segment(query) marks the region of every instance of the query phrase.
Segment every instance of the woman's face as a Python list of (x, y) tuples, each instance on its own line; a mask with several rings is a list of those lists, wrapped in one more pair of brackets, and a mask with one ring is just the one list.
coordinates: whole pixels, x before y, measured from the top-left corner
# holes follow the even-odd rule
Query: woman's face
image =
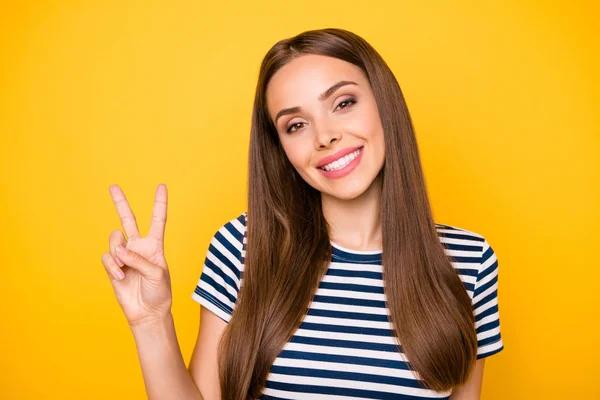
[(311, 186), (322, 193), (341, 199), (353, 199), (364, 193), (371, 185), (383, 166), (385, 152), (383, 130), (377, 106), (370, 84), (359, 67), (337, 58), (309, 54), (294, 59), (274, 74), (266, 89), (267, 108), (270, 116), (277, 129), (280, 140), (288, 159), (303, 179)]

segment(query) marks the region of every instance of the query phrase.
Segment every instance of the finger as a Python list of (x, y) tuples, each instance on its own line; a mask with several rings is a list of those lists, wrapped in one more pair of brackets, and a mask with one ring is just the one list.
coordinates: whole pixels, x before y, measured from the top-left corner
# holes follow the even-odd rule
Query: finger
[(117, 257), (116, 252), (116, 248), (119, 243), (125, 248), (127, 244), (127, 241), (124, 236), (123, 232), (120, 230), (115, 230), (110, 233), (109, 238), (109, 245), (110, 253), (114, 260), (115, 260), (119, 267), (123, 267), (124, 263)]
[(116, 185), (111, 185), (109, 189), (114, 203), (117, 209), (121, 222), (123, 228), (128, 239), (136, 238), (140, 238), (140, 236), (136, 222), (135, 217), (123, 192), (119, 186), (115, 184)]
[(116, 252), (118, 257), (122, 260), (124, 264), (139, 271), (143, 275), (150, 277), (155, 277), (159, 271), (160, 267), (153, 264), (139, 254), (122, 246), (123, 245), (117, 245)]
[(109, 252), (107, 252), (102, 255), (102, 262), (104, 266), (106, 271), (111, 279), (118, 280), (122, 280), (125, 276), (123, 272), (119, 267)]
[(165, 228), (167, 217), (167, 187), (163, 184), (159, 184), (156, 190), (155, 196), (155, 200), (153, 212), (152, 219), (148, 236), (164, 242), (164, 236)]

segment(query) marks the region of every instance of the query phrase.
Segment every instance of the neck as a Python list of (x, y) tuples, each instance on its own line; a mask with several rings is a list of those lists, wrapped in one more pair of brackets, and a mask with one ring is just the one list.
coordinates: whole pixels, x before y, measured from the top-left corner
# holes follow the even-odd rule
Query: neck
[(326, 220), (330, 227), (330, 237), (333, 242), (347, 248), (357, 250), (382, 250), (382, 233), (380, 215), (382, 183), (381, 174), (379, 174), (368, 189), (358, 197), (351, 200), (344, 200), (322, 193), (321, 198), (323, 213)]

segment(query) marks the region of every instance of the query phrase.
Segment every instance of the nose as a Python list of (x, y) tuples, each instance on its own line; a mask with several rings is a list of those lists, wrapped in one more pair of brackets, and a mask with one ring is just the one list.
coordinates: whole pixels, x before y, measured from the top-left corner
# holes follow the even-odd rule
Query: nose
[(323, 128), (316, 130), (315, 141), (315, 149), (320, 150), (329, 147), (340, 140), (342, 136), (339, 129), (329, 129), (325, 127), (321, 127)]

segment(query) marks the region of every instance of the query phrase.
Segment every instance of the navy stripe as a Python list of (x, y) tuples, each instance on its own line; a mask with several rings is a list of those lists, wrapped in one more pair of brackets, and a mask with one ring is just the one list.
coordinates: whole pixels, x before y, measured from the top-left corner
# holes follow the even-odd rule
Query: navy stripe
[(491, 287), (495, 285), (497, 283), (498, 279), (498, 277), (496, 276), (493, 278), (488, 282), (476, 288), (474, 294), (474, 298), (482, 293), (483, 293)]
[[(233, 288), (238, 291), (237, 285), (233, 279), (228, 275), (226, 274), (221, 265), (217, 265), (207, 258), (205, 261), (205, 268), (209, 268), (214, 274), (220, 277), (224, 280), (227, 285)], [(226, 290), (219, 285), (218, 291), (225, 294)], [(233, 301), (235, 302), (235, 298)]]
[(479, 334), (498, 327), (499, 325), (499, 321), (497, 320), (495, 320), (488, 323), (482, 325), (477, 328), (476, 331)]
[(504, 347), (502, 344), (499, 348), (486, 352), (477, 355), (477, 359), (481, 359), (487, 357), (488, 357), (501, 351), (505, 348)]
[(349, 277), (362, 278), (382, 280), (384, 275), (380, 272), (365, 271), (357, 270), (349, 270), (337, 269), (329, 268), (326, 273), (326, 275), (333, 276)]
[[(233, 272), (234, 272), (239, 280), (239, 270), (237, 266), (232, 263), (232, 261), (223, 254), (215, 247), (211, 244), (209, 247), (209, 252), (215, 256), (221, 262), (226, 266)], [(218, 231), (214, 238), (223, 246), (239, 261), (241, 254), (240, 250), (231, 243), (227, 241), (225, 237)]]
[(384, 322), (388, 322), (389, 320), (387, 315), (371, 314), (352, 312), (346, 312), (330, 310), (324, 310), (311, 308), (307, 314), (310, 315), (332, 318), (347, 319), (351, 319), (371, 321)]
[(475, 321), (477, 322), (484, 318), (497, 312), (498, 312), (498, 307), (496, 304), (488, 309), (482, 312), (481, 312), (476, 316)]
[(401, 386), (415, 388), (421, 387), (417, 380), (383, 375), (377, 375), (362, 373), (343, 371), (335, 371), (282, 366), (274, 365), (271, 370), (272, 373), (309, 377), (332, 379), (350, 380), (363, 382), (378, 383)]
[(475, 285), (471, 283), (467, 282), (463, 282), (463, 285), (467, 291), (472, 292), (474, 291)]
[(455, 268), (456, 271), (458, 275), (468, 276), (472, 277), (476, 277), (478, 274), (478, 270), (475, 268)]
[(492, 344), (500, 340), (501, 336), (502, 335), (498, 334), (488, 338), (482, 339), (478, 341), (478, 346), (481, 347), (491, 344)]
[(322, 353), (317, 353), (287, 350), (283, 350), (278, 357), (292, 359), (326, 362), (339, 363), (354, 364), (395, 369), (409, 370), (410, 369), (404, 361), (381, 359), (344, 355), (334, 355)]
[(451, 257), (454, 262), (467, 263), (471, 263), (475, 265), (479, 265), (480, 258), (481, 257), (473, 255), (475, 256), (453, 256)]
[(236, 302), (236, 297), (231, 294), (222, 286), (215, 281), (209, 276), (205, 274), (203, 274), (200, 280), (206, 283), (210, 286), (214, 288), (221, 294), (225, 296), (230, 300), (232, 304)]
[(449, 250), (458, 251), (467, 251), (480, 252), (481, 250), (481, 246), (475, 245), (463, 245), (459, 244), (442, 242), (443, 245), (445, 249)]
[(301, 336), (293, 336), (290, 342), (307, 344), (317, 346), (341, 348), (356, 349), (391, 352), (396, 353), (401, 346), (397, 347), (396, 345), (380, 343), (363, 342), (357, 341), (344, 340), (321, 338), (317, 338)]
[(474, 308), (477, 309), (483, 305), (484, 305), (490, 301), (491, 301), (497, 298), (497, 291), (493, 291), (485, 297), (480, 300), (476, 303), (474, 304)]
[(322, 281), (318, 287), (324, 289), (336, 290), (349, 291), (369, 293), (380, 294), (384, 294), (384, 287), (370, 286), (359, 284), (340, 283), (334, 282), (324, 282)]
[(385, 307), (385, 301), (374, 300), (356, 299), (352, 298), (338, 297), (319, 295), (315, 295), (313, 300), (314, 302), (327, 303), (338, 304), (351, 305), (371, 307), (381, 308)]
[(355, 264), (381, 265), (382, 260), (381, 262), (381, 257), (374, 260), (362, 260), (358, 258), (352, 257), (346, 257), (342, 256), (339, 254), (335, 254), (335, 250), (334, 249), (334, 254), (332, 254), (332, 261), (337, 262), (343, 262)]
[(324, 332), (335, 332), (353, 334), (373, 335), (378, 336), (383, 336), (388, 337), (392, 336), (391, 330), (387, 329), (382, 329), (365, 327), (347, 326), (340, 325), (322, 324), (306, 322), (302, 322), (300, 326), (301, 329), (311, 330), (315, 331)]
[(228, 306), (216, 298), (211, 294), (205, 290), (204, 289), (196, 288), (195, 293), (206, 299), (223, 311), (230, 315), (232, 314), (232, 308)]
[[(300, 393), (305, 393), (329, 395), (348, 396), (359, 398), (365, 398), (387, 400), (422, 400), (425, 398), (407, 395), (403, 395), (400, 397), (397, 393), (358, 389), (346, 388), (339, 388), (327, 386), (322, 386), (298, 384), (292, 384), (267, 381), (266, 387), (269, 388), (283, 390)], [(449, 397), (441, 398), (439, 400), (449, 399)]]

